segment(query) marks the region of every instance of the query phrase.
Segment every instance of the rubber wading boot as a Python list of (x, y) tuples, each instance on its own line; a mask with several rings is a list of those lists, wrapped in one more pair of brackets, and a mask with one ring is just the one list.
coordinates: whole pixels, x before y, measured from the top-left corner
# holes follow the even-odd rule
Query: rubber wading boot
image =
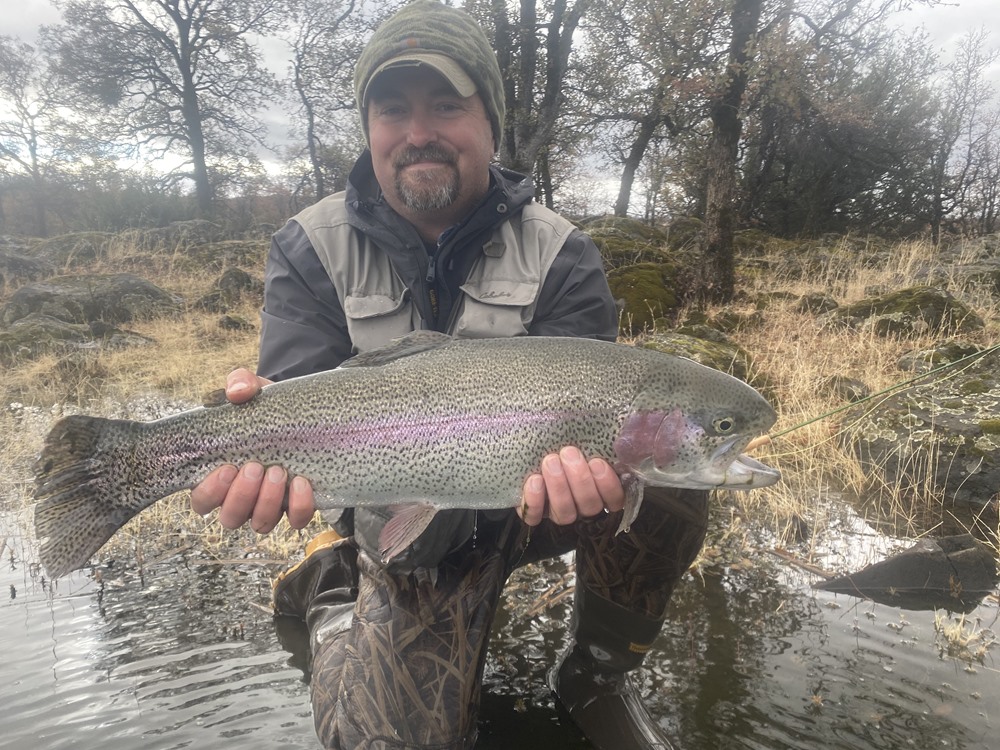
[(356, 548), (351, 540), (344, 540), (335, 530), (327, 530), (314, 537), (306, 546), (304, 559), (279, 574), (272, 583), (272, 605), (276, 615), (294, 617), (304, 621), (310, 605), (318, 594), (336, 588), (354, 589), (356, 594), (357, 579)]
[(662, 627), (671, 593), (702, 547), (707, 526), (707, 492), (661, 488), (646, 488), (642, 508), (629, 533), (616, 534), (621, 517), (615, 514), (577, 524), (576, 572), (577, 580), (573, 619), (573, 642), (550, 673), (548, 679), (560, 705), (598, 750), (667, 750), (673, 747), (646, 709), (627, 673), (639, 667)]
[(355, 601), (358, 594), (358, 549), (353, 538), (341, 538), (337, 532), (330, 530), (320, 534), (307, 545), (305, 559), (278, 575), (272, 585), (272, 603), (275, 614), (274, 623), (278, 640), (291, 655), (290, 663), (303, 671), (307, 682), (311, 682), (313, 676), (312, 657), (325, 641), (349, 630)]
[(634, 613), (584, 589), (577, 589), (574, 615), (577, 626), (574, 643), (565, 651), (556, 667), (550, 673), (549, 682), (562, 708), (593, 745), (600, 750), (626, 750), (643, 749), (670, 750), (673, 746), (650, 716), (627, 673), (638, 667), (660, 630), (662, 622)]

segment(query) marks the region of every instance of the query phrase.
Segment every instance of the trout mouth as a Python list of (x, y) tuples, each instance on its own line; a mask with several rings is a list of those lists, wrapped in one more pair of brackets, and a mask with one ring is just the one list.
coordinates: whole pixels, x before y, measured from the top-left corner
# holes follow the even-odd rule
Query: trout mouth
[(743, 491), (771, 486), (781, 479), (780, 471), (744, 454), (732, 454), (742, 449), (749, 441), (746, 437), (736, 436), (727, 440), (713, 451), (703, 463), (698, 462), (686, 472), (678, 466), (672, 472), (667, 467), (659, 468), (650, 460), (644, 462), (635, 473), (648, 485), (707, 490), (722, 489)]
[(755, 489), (770, 486), (778, 482), (781, 478), (780, 471), (761, 462), (745, 454), (739, 454), (725, 471), (724, 482), (718, 487), (728, 489)]
[(718, 447), (713, 453), (708, 465), (718, 471), (717, 479), (722, 479), (714, 485), (726, 489), (753, 489), (771, 486), (780, 480), (781, 476), (779, 471), (745, 454), (739, 453), (751, 440), (746, 436), (734, 436)]

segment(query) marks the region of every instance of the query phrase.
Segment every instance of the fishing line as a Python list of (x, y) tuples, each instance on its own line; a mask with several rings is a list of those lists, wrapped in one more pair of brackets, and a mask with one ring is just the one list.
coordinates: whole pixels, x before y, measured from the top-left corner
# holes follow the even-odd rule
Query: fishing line
[(946, 362), (916, 376), (889, 386), (877, 392), (838, 407), (793, 426), (772, 434), (760, 436), (749, 443), (745, 450), (749, 452), (764, 445), (769, 445), (776, 439), (814, 423), (869, 402), (926, 379), (940, 372), (971, 360), (984, 357), (1000, 349), (1000, 344), (996, 344), (986, 349), (975, 352), (952, 362)]

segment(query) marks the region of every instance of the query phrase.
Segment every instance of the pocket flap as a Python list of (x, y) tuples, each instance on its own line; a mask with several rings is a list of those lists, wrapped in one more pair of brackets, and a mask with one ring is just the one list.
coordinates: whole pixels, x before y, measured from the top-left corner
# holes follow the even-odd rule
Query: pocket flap
[(350, 319), (364, 319), (378, 317), (392, 314), (402, 309), (407, 302), (408, 294), (404, 294), (398, 297), (377, 294), (365, 295), (348, 295), (344, 301), (344, 312)]
[(459, 288), (471, 298), (483, 304), (524, 307), (533, 303), (537, 296), (540, 284), (535, 282), (506, 281), (493, 279), (487, 282), (469, 282)]

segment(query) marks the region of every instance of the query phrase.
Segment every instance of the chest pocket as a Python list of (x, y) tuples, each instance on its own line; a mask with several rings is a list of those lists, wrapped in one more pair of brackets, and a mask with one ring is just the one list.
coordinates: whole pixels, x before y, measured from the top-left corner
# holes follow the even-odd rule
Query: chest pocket
[(452, 333), (457, 336), (468, 338), (509, 337), (526, 334), (531, 321), (540, 285), (540, 281), (515, 281), (481, 278), (461, 285), (463, 296)]
[(539, 207), (529, 204), (518, 214), (495, 228), (492, 238), (483, 247), (480, 255), (460, 289), (462, 293), (451, 328), (452, 335), (468, 338), (509, 337), (527, 334), (535, 313), (538, 296), (544, 279), (565, 238), (573, 226), (558, 217), (560, 232), (556, 232), (551, 222), (539, 218), (549, 216)]
[(420, 322), (410, 298), (410, 293), (400, 282), (398, 293), (395, 289), (388, 293), (369, 293), (359, 292), (348, 294), (344, 297), (343, 306), (350, 336), (355, 352), (359, 353), (387, 345), (391, 340), (402, 336), (420, 327)]

